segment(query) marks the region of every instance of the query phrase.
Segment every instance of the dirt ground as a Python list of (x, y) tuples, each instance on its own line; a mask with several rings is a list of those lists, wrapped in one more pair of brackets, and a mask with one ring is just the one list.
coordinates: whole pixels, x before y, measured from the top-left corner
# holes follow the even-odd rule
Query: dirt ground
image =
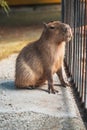
[(32, 41), (33, 41), (37, 40), (40, 36), (43, 29), (43, 24), (42, 26), (38, 25), (32, 25), (34, 26), (29, 26), (25, 27), (27, 26), (13, 27), (0, 27), (0, 31), (1, 29), (0, 34), (0, 60), (4, 58), (6, 58), (10, 55), (14, 53), (18, 53), (24, 46)]
[(48, 23), (49, 21), (60, 20), (61, 18), (61, 5), (46, 5), (44, 6), (35, 6), (24, 7), (10, 7), (10, 11), (8, 17), (0, 8), (0, 59), (1, 59), (5, 58), (13, 53), (17, 52), (18, 53), (27, 43), (35, 40), (39, 38), (41, 34), (43, 26), (43, 22), (47, 22)]
[(13, 43), (11, 44), (18, 42), (28, 41), (29, 39), (29, 41), (36, 40), (38, 38), (39, 38), (41, 32), (43, 28), (43, 24), (42, 26), (36, 25), (31, 26), (33, 25), (29, 26), (25, 27), (27, 26), (14, 27), (6, 27), (0, 26), (0, 44), (8, 44)]

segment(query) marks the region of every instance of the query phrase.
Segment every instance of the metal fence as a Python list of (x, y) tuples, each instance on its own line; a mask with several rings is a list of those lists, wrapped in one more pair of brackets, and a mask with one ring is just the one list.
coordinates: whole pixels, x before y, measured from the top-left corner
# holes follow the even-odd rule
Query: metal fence
[(87, 0), (62, 0), (62, 21), (69, 24), (72, 28), (73, 32), (73, 37), (72, 41), (68, 44), (67, 43), (66, 50), (66, 54), (65, 59), (69, 72), (72, 77), (73, 81), (75, 85), (73, 86), (77, 89), (74, 89), (78, 92), (78, 96), (86, 111), (87, 113)]

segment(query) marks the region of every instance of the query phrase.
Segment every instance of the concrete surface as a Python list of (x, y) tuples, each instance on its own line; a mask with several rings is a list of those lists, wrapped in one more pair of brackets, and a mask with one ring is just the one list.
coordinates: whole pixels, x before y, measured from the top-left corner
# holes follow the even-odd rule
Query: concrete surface
[(56, 94), (48, 94), (47, 91), (47, 85), (45, 85), (40, 88), (31, 90), (29, 89), (24, 90), (19, 90), (15, 88), (14, 81), (15, 61), (17, 55), (13, 55), (6, 59), (0, 61), (0, 130), (86, 130), (86, 129), (82, 120), (78, 109), (73, 96), (71, 88), (67, 87), (67, 88), (62, 87), (56, 75), (54, 75), (54, 84), (55, 88), (60, 92)]

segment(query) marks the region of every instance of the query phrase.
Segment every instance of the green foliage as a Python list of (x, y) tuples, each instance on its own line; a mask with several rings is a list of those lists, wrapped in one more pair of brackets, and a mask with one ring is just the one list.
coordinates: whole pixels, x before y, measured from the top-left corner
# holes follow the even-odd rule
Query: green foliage
[(0, 0), (0, 6), (3, 8), (7, 15), (8, 15), (8, 13), (10, 9), (6, 1), (4, 0)]

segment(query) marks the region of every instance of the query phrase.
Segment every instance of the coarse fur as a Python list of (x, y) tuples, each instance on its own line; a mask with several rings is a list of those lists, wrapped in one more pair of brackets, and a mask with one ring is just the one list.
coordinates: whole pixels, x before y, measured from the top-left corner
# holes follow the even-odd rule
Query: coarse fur
[(18, 56), (16, 60), (16, 64), (15, 79), (15, 84), (17, 88), (26, 88), (30, 86), (34, 87), (39, 86), (47, 80), (48, 82), (48, 88), (49, 92), (55, 93), (56, 91), (53, 86), (53, 80), (52, 76), (55, 72), (58, 75), (61, 82), (64, 86), (70, 83), (68, 83), (64, 68), (63, 62), (65, 53), (65, 46), (66, 42), (70, 41), (72, 36), (72, 34), (70, 26), (66, 24), (62, 23), (58, 21), (54, 21), (47, 24), (44, 24), (44, 28), (40, 38), (37, 41), (33, 42), (22, 49)]

